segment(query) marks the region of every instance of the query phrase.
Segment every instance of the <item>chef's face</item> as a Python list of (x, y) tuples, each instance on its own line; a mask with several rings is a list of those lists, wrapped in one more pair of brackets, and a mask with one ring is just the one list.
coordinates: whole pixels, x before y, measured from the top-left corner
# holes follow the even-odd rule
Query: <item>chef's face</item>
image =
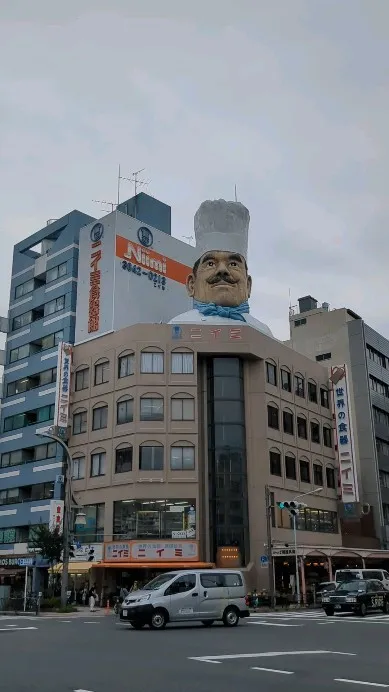
[(246, 262), (241, 255), (223, 251), (212, 251), (204, 254), (194, 266), (193, 271), (187, 278), (187, 289), (189, 296), (200, 302), (211, 303), (227, 307), (237, 306), (249, 299), (251, 291), (251, 278), (248, 274)]

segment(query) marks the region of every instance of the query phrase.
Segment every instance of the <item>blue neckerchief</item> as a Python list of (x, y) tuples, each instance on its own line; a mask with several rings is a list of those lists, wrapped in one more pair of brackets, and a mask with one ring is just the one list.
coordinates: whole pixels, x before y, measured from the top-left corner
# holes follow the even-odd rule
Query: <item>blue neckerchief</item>
[(214, 303), (206, 303), (194, 300), (193, 303), (193, 308), (198, 310), (202, 315), (209, 316), (219, 316), (223, 318), (227, 318), (243, 322), (247, 322), (246, 321), (243, 315), (249, 313), (249, 305), (247, 301), (242, 303), (238, 306), (230, 307), (219, 306)]

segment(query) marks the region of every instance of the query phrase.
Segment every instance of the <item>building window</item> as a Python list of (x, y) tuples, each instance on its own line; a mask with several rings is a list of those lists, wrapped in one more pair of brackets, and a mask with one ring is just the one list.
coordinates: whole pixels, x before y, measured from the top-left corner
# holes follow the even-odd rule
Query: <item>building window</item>
[(67, 264), (68, 263), (64, 262), (46, 271), (46, 283), (49, 283), (63, 277), (64, 276), (66, 276), (67, 272)]
[(269, 453), (270, 463), (270, 474), (272, 475), (282, 477), (281, 454), (278, 452), (274, 451), (270, 451)]
[(311, 422), (310, 424), (311, 432), (311, 441), (317, 444), (320, 444), (320, 426), (319, 424), (315, 422)]
[(323, 485), (323, 470), (321, 465), (319, 464), (313, 464), (314, 485), (317, 487), (322, 487)]
[(8, 505), (21, 502), (22, 498), (20, 492), (20, 488), (12, 488), (8, 489), (0, 490), (0, 505)]
[(300, 397), (305, 397), (305, 392), (304, 379), (303, 377), (299, 375), (295, 375), (294, 379), (295, 383), (295, 394)]
[(100, 476), (105, 475), (106, 459), (106, 452), (100, 452), (91, 454), (91, 464), (90, 477), (96, 477)]
[(125, 424), (128, 423), (133, 422), (133, 399), (128, 399), (117, 402), (117, 425)]
[[(296, 527), (298, 530), (319, 532), (328, 533), (338, 533), (338, 526), (337, 513), (331, 511), (306, 508), (296, 516)], [(291, 518), (291, 527), (293, 526), (293, 522)]]
[[(23, 450), (15, 450), (17, 451), (3, 453), (1, 456), (1, 460), (0, 467), (5, 468), (17, 465), (24, 463), (23, 456)], [(31, 461), (35, 460), (32, 457)]]
[(134, 354), (124, 355), (119, 357), (118, 362), (118, 379), (123, 378), (134, 374), (135, 357)]
[[(86, 505), (83, 508), (86, 514), (86, 524), (81, 526), (76, 525), (74, 531), (76, 540), (83, 544), (88, 544), (96, 542), (104, 542), (105, 503), (98, 503), (100, 504)], [(75, 510), (74, 515), (74, 519), (77, 512)]]
[(128, 447), (116, 449), (115, 460), (115, 473), (131, 472), (132, 470), (133, 450), (132, 446), (128, 446)]
[(301, 482), (308, 483), (310, 483), (310, 465), (308, 461), (304, 460), (300, 460), (300, 478)]
[(330, 467), (326, 467), (326, 482), (327, 488), (331, 489), (335, 489), (336, 485), (335, 480), (335, 472), (334, 468)]
[(171, 403), (171, 412), (172, 420), (177, 421), (192, 421), (195, 419), (194, 400), (193, 398), (172, 398)]
[(73, 480), (77, 480), (84, 479), (85, 477), (85, 457), (83, 456), (79, 456), (81, 457), (76, 457), (72, 459), (72, 478)]
[(140, 401), (140, 421), (164, 421), (164, 401), (162, 397), (154, 398), (148, 398), (142, 397)]
[(107, 428), (108, 410), (108, 406), (104, 405), (105, 406), (100, 406), (93, 409), (92, 429), (93, 431), (102, 429)]
[(87, 411), (81, 411), (73, 415), (73, 433), (74, 435), (83, 433), (87, 432)]
[(15, 299), (20, 298), (32, 292), (35, 288), (34, 279), (31, 279), (15, 287)]
[(389, 456), (389, 443), (379, 438), (376, 438), (376, 444), (377, 452), (386, 456)]
[(328, 409), (329, 407), (329, 393), (327, 389), (321, 388), (320, 387), (320, 391), (321, 405), (322, 406)]
[(164, 450), (163, 446), (154, 446), (142, 445), (139, 450), (140, 458), (139, 463), (139, 467), (141, 471), (162, 471), (164, 464)]
[(57, 368), (51, 368), (53, 369), (46, 370), (31, 376), (22, 378), (8, 384), (7, 387), (7, 396), (12, 396), (43, 386), (56, 382), (57, 374)]
[(374, 420), (376, 423), (381, 424), (387, 427), (389, 427), (389, 413), (377, 407), (373, 406), (373, 414)]
[(75, 374), (75, 391), (79, 391), (87, 389), (89, 386), (89, 368), (82, 368), (84, 369), (77, 370)]
[(55, 313), (64, 309), (65, 307), (65, 296), (63, 295), (51, 301), (50, 301), (44, 305), (44, 316), (47, 316)]
[(281, 388), (285, 391), (291, 392), (291, 373), (285, 369), (281, 369)]
[(33, 319), (33, 314), (31, 310), (27, 312), (13, 318), (12, 323), (12, 330), (17, 330), (31, 323)]
[(298, 415), (297, 420), (297, 433), (299, 438), (303, 439), (307, 439), (307, 423), (306, 419)]
[(196, 505), (194, 500), (188, 499), (178, 499), (153, 500), (145, 499), (133, 500), (128, 500), (114, 502), (114, 517), (113, 528), (115, 540), (134, 540), (138, 539), (145, 540), (172, 539), (176, 532), (186, 532), (187, 537), (196, 538)]
[(64, 330), (60, 330), (56, 332), (42, 337), (41, 344), (41, 351), (46, 350), (58, 346), (59, 343), (64, 340)]
[(308, 397), (309, 401), (313, 403), (317, 403), (318, 399), (317, 398), (317, 387), (315, 383), (308, 381)]
[[(32, 460), (42, 460), (46, 459), (55, 458), (57, 454), (57, 442), (50, 442), (50, 443), (38, 445), (33, 449), (34, 454)], [(25, 452), (28, 450), (22, 450)]]
[(173, 352), (171, 355), (171, 370), (172, 374), (194, 374), (194, 354), (191, 352)]
[(268, 405), (267, 409), (268, 413), (268, 426), (274, 429), (279, 429), (279, 409), (271, 405)]
[(370, 384), (370, 388), (374, 391), (381, 395), (386, 397), (389, 398), (389, 386), (384, 382), (370, 375), (369, 378)]
[(283, 411), (283, 428), (285, 433), (293, 435), (294, 433), (294, 424), (293, 415), (292, 413), (287, 411)]
[(285, 474), (287, 479), (296, 480), (296, 462), (295, 457), (294, 457), (290, 455), (285, 455)]
[(54, 412), (55, 406), (52, 404), (33, 410), (11, 416), (4, 419), (3, 431), (7, 432), (28, 426), (52, 420), (54, 417)]
[(386, 369), (388, 366), (388, 359), (386, 356), (369, 345), (367, 345), (367, 353), (370, 360), (371, 360), (382, 367)]
[(300, 318), (302, 319), (298, 319), (294, 320), (294, 327), (297, 327), (305, 325), (307, 322), (306, 318)]
[(141, 352), (141, 374), (158, 374), (164, 372), (164, 353), (157, 351), (159, 352)]
[(271, 363), (267, 362), (266, 363), (266, 370), (267, 382), (273, 386), (277, 386), (277, 369), (275, 365)]
[(329, 360), (333, 357), (332, 356), (331, 352), (326, 352), (328, 353), (318, 354), (316, 357), (316, 361), (318, 362), (322, 361)]
[(193, 446), (177, 447), (179, 446), (171, 446), (170, 463), (170, 470), (175, 471), (179, 470), (182, 471), (191, 471), (195, 469), (195, 450)]
[(9, 359), (10, 363), (16, 362), (17, 361), (28, 357), (30, 353), (30, 344), (26, 344), (24, 345), (19, 347), (11, 350), (10, 353), (10, 357)]
[(327, 448), (332, 448), (332, 429), (326, 426), (323, 426), (323, 440), (324, 446), (329, 447)]
[(109, 361), (105, 361), (95, 365), (95, 373), (94, 382), (95, 386), (103, 384), (109, 382)]

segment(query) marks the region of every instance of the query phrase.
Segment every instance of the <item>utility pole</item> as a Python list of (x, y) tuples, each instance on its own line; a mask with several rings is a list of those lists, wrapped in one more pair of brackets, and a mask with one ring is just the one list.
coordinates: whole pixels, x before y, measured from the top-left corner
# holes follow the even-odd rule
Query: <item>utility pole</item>
[(271, 510), (272, 512), (271, 496), (268, 484), (265, 487), (265, 497), (266, 519), (267, 543), (268, 569), (269, 587), (270, 603), (270, 607), (275, 608), (274, 576), (274, 569), (272, 553), (271, 519)]

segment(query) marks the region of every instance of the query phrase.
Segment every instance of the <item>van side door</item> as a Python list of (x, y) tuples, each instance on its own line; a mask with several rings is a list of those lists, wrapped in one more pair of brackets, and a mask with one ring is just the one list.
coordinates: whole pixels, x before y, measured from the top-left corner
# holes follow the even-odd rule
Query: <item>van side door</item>
[(197, 587), (197, 575), (193, 573), (189, 573), (178, 576), (172, 584), (166, 589), (165, 594), (169, 599), (166, 605), (169, 612), (170, 621), (180, 621), (189, 620), (197, 616), (199, 608), (199, 590)]
[(224, 583), (224, 574), (211, 570), (208, 572), (200, 573), (199, 598), (199, 611), (202, 619), (212, 619), (221, 618), (224, 611), (225, 606), (228, 601), (228, 589)]

